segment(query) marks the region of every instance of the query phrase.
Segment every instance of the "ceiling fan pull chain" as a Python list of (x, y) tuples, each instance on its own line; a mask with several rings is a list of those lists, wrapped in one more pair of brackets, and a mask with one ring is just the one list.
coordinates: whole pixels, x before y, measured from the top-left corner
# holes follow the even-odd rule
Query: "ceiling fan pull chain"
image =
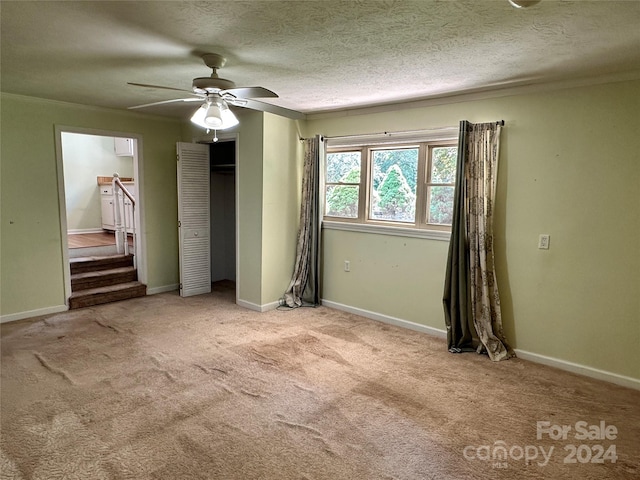
[[(214, 143), (218, 142), (217, 131), (218, 130), (214, 129), (214, 135), (212, 140)], [(210, 133), (210, 129), (208, 128), (207, 127), (206, 134), (208, 135)]]

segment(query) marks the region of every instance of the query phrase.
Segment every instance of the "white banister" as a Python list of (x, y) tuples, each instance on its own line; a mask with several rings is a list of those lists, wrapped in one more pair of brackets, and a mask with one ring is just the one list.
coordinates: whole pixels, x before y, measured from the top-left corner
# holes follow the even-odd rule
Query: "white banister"
[[(136, 242), (135, 199), (132, 194), (121, 181), (118, 174), (114, 172), (112, 183), (115, 224), (116, 247), (118, 253), (129, 254), (129, 245), (127, 239), (127, 207), (131, 206), (131, 215), (132, 223), (131, 228), (133, 241), (134, 261), (134, 266), (136, 265), (135, 250)], [(120, 190), (123, 195), (118, 195)], [(130, 203), (126, 203), (128, 198)]]

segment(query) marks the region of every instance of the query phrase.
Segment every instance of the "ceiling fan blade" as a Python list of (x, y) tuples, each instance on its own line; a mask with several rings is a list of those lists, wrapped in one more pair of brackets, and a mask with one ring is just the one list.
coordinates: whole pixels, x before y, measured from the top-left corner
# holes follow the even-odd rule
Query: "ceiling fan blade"
[(189, 98), (175, 99), (163, 101), (156, 102), (140, 105), (129, 107), (127, 109), (138, 109), (153, 106), (172, 103), (179, 102), (202, 102), (205, 100), (201, 97), (199, 98)]
[(278, 95), (272, 91), (262, 87), (239, 87), (237, 88), (232, 88), (219, 92), (222, 94), (228, 93), (236, 97), (241, 98), (278, 98)]
[(250, 99), (242, 99), (242, 103), (247, 102), (243, 106), (250, 109), (271, 113), (277, 115), (296, 120), (306, 119), (306, 114), (293, 110), (262, 102)]
[(226, 94), (223, 98), (227, 104), (241, 107), (245, 107), (248, 101), (248, 99), (241, 98), (237, 98), (229, 95), (228, 97)]
[(177, 91), (193, 93), (191, 90), (187, 90), (178, 88), (162, 86), (145, 84), (131, 82), (127, 82), (128, 85), (143, 87), (148, 88), (161, 89)]

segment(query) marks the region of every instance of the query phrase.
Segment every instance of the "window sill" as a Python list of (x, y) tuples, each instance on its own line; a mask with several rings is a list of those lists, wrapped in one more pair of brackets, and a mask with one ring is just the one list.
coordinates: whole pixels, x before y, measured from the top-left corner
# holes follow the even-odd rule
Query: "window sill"
[(387, 235), (418, 238), (443, 241), (449, 241), (451, 233), (448, 231), (432, 230), (380, 225), (347, 222), (329, 221), (324, 220), (322, 224), (323, 229), (350, 231)]

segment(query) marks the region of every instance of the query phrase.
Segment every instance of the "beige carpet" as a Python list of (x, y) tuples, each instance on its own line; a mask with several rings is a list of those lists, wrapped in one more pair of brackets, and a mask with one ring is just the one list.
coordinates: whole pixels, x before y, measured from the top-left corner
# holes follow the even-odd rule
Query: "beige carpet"
[[(443, 340), (322, 307), (259, 314), (233, 305), (233, 291), (221, 287), (212, 294), (183, 299), (174, 294), (164, 294), (2, 325), (1, 479), (310, 479), (513, 479), (518, 478), (625, 479), (640, 478), (640, 392), (570, 374), (517, 359), (495, 364), (477, 354), (449, 355)], [(602, 421), (617, 428), (616, 439), (575, 439), (577, 421), (596, 426)], [(537, 421), (571, 426), (566, 439), (535, 438)]]

